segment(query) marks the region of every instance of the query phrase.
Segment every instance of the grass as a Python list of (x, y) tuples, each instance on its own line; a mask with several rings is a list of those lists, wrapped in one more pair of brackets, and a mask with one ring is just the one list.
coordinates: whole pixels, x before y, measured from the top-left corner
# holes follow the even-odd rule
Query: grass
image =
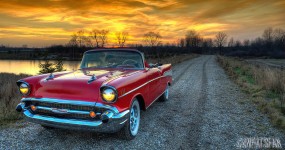
[(21, 113), (16, 112), (15, 107), (16, 109), (17, 104), (20, 102), (21, 96), (18, 90), (18, 88), (16, 84), (16, 81), (22, 78), (24, 78), (28, 76), (29, 75), (22, 74), (18, 75), (9, 73), (0, 73), (0, 86), (1, 84), (0, 91), (0, 104), (1, 102), (0, 109), (0, 125), (2, 125), (12, 122), (21, 118), (23, 118), (22, 117)]
[(280, 128), (285, 129), (285, 103), (284, 99), (285, 85), (284, 87), (285, 81), (285, 72), (278, 69), (266, 67), (267, 66), (257, 66), (250, 64), (245, 61), (241, 59), (233, 58), (218, 56), (218, 61), (227, 73), (241, 88), (245, 92), (250, 95), (252, 100), (258, 107), (262, 112), (268, 115), (272, 123)]

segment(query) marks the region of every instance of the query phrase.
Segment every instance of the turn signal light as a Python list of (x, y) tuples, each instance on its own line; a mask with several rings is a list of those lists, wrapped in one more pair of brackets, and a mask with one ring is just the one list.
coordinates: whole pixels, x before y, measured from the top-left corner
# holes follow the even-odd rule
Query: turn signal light
[(36, 106), (32, 105), (30, 107), (32, 111), (36, 111)]
[(95, 118), (96, 117), (96, 113), (94, 111), (90, 111), (90, 116), (91, 118)]

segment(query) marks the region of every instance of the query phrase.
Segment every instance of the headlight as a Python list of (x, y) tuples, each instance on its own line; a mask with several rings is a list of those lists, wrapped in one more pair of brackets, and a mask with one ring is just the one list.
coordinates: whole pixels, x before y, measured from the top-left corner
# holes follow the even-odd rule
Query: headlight
[(21, 83), (20, 87), (19, 88), (20, 93), (25, 96), (29, 94), (30, 92), (30, 88), (28, 84), (26, 83)]
[(107, 88), (104, 88), (101, 92), (102, 97), (104, 101), (109, 102), (115, 102), (117, 98), (117, 94), (116, 90), (109, 87), (105, 87)]

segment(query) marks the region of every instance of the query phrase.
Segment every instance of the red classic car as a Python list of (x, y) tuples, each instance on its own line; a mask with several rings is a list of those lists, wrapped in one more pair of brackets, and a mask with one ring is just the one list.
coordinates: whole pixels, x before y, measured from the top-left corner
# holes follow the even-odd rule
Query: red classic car
[(138, 133), (140, 121), (140, 110), (145, 110), (154, 102), (158, 99), (164, 101), (168, 100), (169, 87), (172, 82), (172, 77), (171, 64), (157, 65), (150, 65), (145, 61), (143, 53), (133, 49), (98, 49), (85, 52), (79, 69), (75, 71), (67, 71), (50, 74), (46, 74), (30, 77), (17, 81), (20, 92), (23, 96), (21, 103), (17, 106), (16, 110), (23, 113), (27, 120), (40, 124), (46, 128), (61, 128), (86, 130), (98, 132), (115, 132), (120, 131), (126, 139), (133, 139)]

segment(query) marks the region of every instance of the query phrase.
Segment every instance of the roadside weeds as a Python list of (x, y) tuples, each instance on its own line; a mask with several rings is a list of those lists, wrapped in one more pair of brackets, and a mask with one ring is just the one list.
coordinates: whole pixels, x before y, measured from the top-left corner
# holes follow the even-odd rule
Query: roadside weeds
[[(258, 66), (250, 64), (242, 59), (219, 56), (217, 58), (219, 64), (221, 65), (232, 80), (241, 87), (242, 91), (243, 91), (251, 96), (251, 100), (256, 104), (258, 109), (263, 113), (267, 114), (273, 124), (274, 125), (280, 128), (284, 131), (285, 127), (285, 103), (284, 99), (285, 85), (284, 87), (285, 81), (285, 72), (279, 69), (271, 68), (264, 66)], [(246, 103), (245, 101), (241, 103)]]
[(28, 77), (30, 75), (22, 74), (18, 75), (9, 73), (0, 73), (0, 86), (1, 84), (0, 91), (0, 104), (1, 102), (0, 109), (0, 126), (13, 122), (22, 118), (22, 115), (19, 113), (15, 111), (15, 109), (16, 105), (20, 102), (21, 96), (19, 93), (18, 88), (16, 84), (16, 81), (22, 78)]

